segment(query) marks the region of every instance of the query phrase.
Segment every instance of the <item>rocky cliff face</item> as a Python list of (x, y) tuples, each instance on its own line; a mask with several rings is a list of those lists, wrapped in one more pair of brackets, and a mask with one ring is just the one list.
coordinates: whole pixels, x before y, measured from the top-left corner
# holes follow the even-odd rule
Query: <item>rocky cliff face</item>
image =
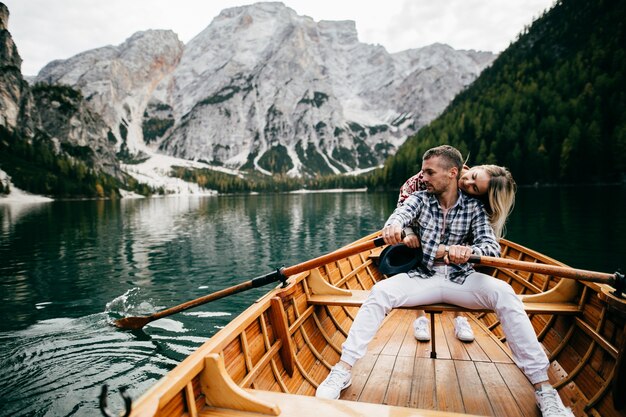
[(122, 175), (116, 153), (116, 141), (110, 132), (109, 128), (100, 115), (91, 110), (79, 91), (69, 86), (49, 86), (38, 83), (32, 90), (36, 108), (41, 124), (38, 136), (50, 141), (57, 153), (64, 153), (86, 162), (89, 167), (99, 172), (103, 172), (121, 179)]
[(37, 118), (33, 110), (34, 102), (27, 83), (21, 75), (21, 66), (22, 60), (8, 30), (9, 10), (4, 4), (0, 2), (0, 125), (12, 132), (16, 131), (27, 138), (32, 138)]
[(54, 61), (45, 66), (37, 76), (36, 81), (51, 84), (69, 85), (79, 89), (92, 109), (102, 116), (117, 140), (117, 146), (135, 153), (143, 149), (143, 138), (142, 125), (144, 113), (148, 107), (148, 103), (158, 83), (173, 71), (181, 56), (183, 45), (172, 31), (155, 30), (136, 33), (119, 46), (109, 46), (84, 52), (69, 59)]
[(439, 114), (457, 93), (476, 78), (494, 58), (493, 54), (454, 50), (446, 45), (435, 45), (390, 55), (382, 46), (359, 43), (354, 22), (314, 21), (279, 3), (259, 3), (225, 10), (184, 47), (171, 31), (148, 31), (135, 34), (123, 44), (85, 52), (67, 60), (49, 63), (36, 78), (38, 82), (66, 84), (80, 89), (92, 109), (102, 115), (116, 141), (118, 149), (132, 153), (157, 151), (178, 157), (236, 169), (252, 169), (268, 174), (308, 175), (357, 171), (378, 165), (412, 134)]
[(21, 73), (21, 59), (8, 29), (9, 10), (0, 2), (0, 124), (9, 132), (26, 141), (40, 140), (48, 143), (55, 153), (67, 155), (86, 162), (93, 169), (121, 178), (120, 166), (115, 154), (115, 138), (110, 135), (108, 126), (99, 114), (90, 109), (79, 91), (69, 86), (48, 86), (43, 84), (32, 87), (25, 81)]

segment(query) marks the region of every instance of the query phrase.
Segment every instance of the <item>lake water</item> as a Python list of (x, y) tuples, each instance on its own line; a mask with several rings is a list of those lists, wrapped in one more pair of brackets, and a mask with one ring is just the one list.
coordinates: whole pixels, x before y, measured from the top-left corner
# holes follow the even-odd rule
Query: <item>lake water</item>
[[(260, 288), (219, 300), (147, 325), (143, 331), (128, 332), (115, 329), (109, 323), (123, 314), (139, 315), (170, 307), (271, 271), (283, 265), (290, 266), (338, 248), (380, 228), (395, 206), (395, 193), (317, 193), (191, 198), (176, 197), (117, 201), (74, 201), (0, 206), (0, 416), (99, 416), (97, 397), (104, 382), (110, 386), (109, 403), (114, 411), (122, 407), (117, 391), (125, 385), (136, 398), (197, 347), (270, 288)], [(516, 207), (509, 221), (507, 237), (575, 267), (610, 273), (624, 266), (626, 223), (624, 216), (626, 187), (608, 187), (519, 189)]]

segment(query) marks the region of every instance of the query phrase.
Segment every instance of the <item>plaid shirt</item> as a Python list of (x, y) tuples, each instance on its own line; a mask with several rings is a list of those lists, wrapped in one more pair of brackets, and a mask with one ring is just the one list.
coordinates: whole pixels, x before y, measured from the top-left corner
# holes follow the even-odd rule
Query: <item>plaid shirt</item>
[[(450, 245), (456, 245), (471, 244), (473, 255), (500, 256), (500, 247), (489, 223), (483, 203), (460, 192), (457, 204), (448, 211), (446, 218), (445, 233), (443, 222), (443, 212), (435, 195), (422, 191), (418, 191), (407, 198), (390, 216), (385, 225), (396, 224), (404, 228), (413, 225), (417, 230), (423, 253), (422, 263), (414, 270), (409, 272), (410, 277), (415, 275), (421, 278), (430, 278), (434, 273), (434, 261), (439, 244)], [(469, 262), (461, 265), (449, 264), (451, 271), (448, 276), (451, 281), (460, 284), (464, 282), (466, 277), (474, 271)]]

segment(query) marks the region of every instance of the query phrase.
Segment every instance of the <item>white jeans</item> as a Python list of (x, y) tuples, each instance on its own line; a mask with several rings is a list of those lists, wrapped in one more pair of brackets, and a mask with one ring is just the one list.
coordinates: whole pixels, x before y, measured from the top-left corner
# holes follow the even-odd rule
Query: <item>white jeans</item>
[(471, 309), (485, 308), (494, 310), (500, 321), (515, 362), (533, 384), (548, 380), (547, 372), (549, 365), (549, 361), (537, 338), (521, 301), (514, 292), (511, 286), (505, 282), (481, 273), (475, 272), (468, 276), (463, 284), (453, 283), (446, 278), (444, 273), (438, 273), (429, 279), (411, 278), (405, 273), (399, 274), (375, 284), (369, 296), (358, 311), (347, 338), (342, 347), (341, 360), (351, 365), (365, 355), (367, 346), (375, 335), (386, 314), (395, 307), (424, 305), (444, 302)]

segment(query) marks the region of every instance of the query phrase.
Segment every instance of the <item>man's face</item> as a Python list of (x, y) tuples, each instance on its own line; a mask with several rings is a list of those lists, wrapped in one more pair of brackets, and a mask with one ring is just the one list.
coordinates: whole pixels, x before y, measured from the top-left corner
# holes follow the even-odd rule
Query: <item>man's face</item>
[(422, 166), (423, 180), (426, 186), (427, 192), (437, 195), (441, 194), (452, 186), (456, 186), (457, 182), (456, 178), (457, 172), (457, 168), (455, 167), (447, 169), (443, 163), (442, 158), (438, 156), (435, 156), (423, 161)]

